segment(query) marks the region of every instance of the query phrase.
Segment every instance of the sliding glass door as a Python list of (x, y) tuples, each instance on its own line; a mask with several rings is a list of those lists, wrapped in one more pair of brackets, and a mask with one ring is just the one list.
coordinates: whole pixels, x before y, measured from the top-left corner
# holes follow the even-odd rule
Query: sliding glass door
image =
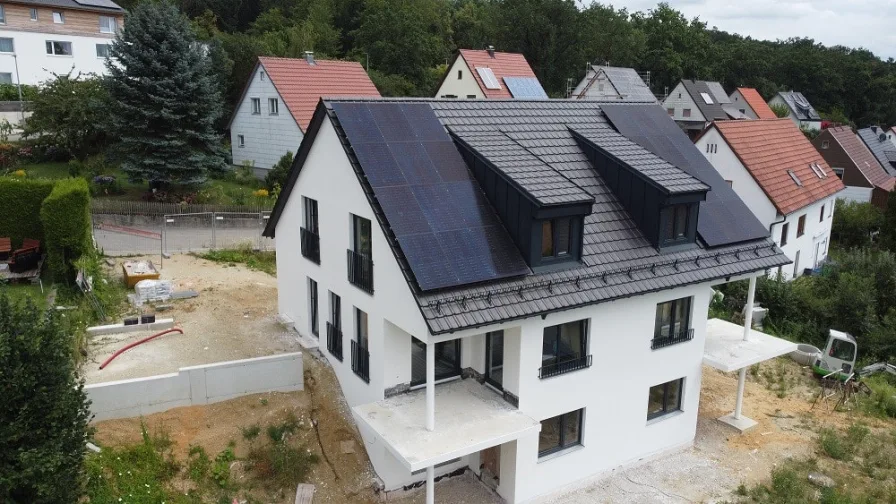
[(486, 334), (486, 351), (485, 378), (488, 383), (499, 389), (503, 389), (503, 370), (504, 350), (503, 331), (494, 331)]
[[(437, 381), (460, 375), (460, 357), (461, 341), (459, 339), (435, 344), (435, 378)], [(411, 386), (420, 385), (426, 383), (426, 357), (427, 345), (416, 338), (412, 338), (412, 377)]]

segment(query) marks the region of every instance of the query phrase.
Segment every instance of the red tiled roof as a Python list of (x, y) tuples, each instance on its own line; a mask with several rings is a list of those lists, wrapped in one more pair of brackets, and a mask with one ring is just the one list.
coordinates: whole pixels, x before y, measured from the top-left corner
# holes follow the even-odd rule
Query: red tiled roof
[[(844, 185), (806, 137), (789, 118), (778, 119), (739, 121), (717, 121), (714, 125), (781, 214), (786, 215), (822, 199), (826, 198), (843, 189)], [(810, 163), (818, 163), (827, 176), (820, 179), (810, 167)], [(801, 182), (802, 186), (797, 185), (787, 172), (792, 170)]]
[(776, 119), (777, 117), (755, 88), (737, 88), (747, 103), (757, 116), (758, 119)]
[(840, 145), (857, 167), (874, 186), (884, 186), (892, 183), (893, 177), (887, 174), (876, 158), (863, 142), (849, 126), (830, 127), (826, 130)]
[(259, 62), (263, 66), (286, 106), (304, 133), (321, 97), (381, 97), (379, 93), (360, 63), (348, 61), (318, 60), (312, 65), (302, 58), (259, 57)]
[[(493, 58), (487, 50), (478, 50), (460, 49), (460, 55), (464, 59), (486, 98), (513, 98), (503, 81), (503, 77), (536, 77), (533, 71), (523, 55), (518, 53), (494, 52)], [(502, 89), (487, 89), (475, 68), (481, 67), (491, 68)]]

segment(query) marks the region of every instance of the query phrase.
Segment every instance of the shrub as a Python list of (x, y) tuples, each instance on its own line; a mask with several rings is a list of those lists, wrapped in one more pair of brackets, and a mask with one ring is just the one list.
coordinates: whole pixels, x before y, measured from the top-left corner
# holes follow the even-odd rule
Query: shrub
[(39, 216), (42, 203), (53, 190), (54, 185), (53, 181), (37, 180), (32, 180), (21, 178), (0, 177), (0, 237), (11, 237), (14, 246), (19, 246), (24, 238), (30, 238), (40, 240), (44, 240), (44, 229)]
[(0, 172), (6, 172), (10, 171), (19, 165), (18, 147), (16, 145), (8, 143), (0, 143)]
[(30, 300), (23, 304), (13, 304), (0, 287), (0, 393), (4, 399), (0, 413), (0, 502), (44, 504), (80, 502), (82, 486), (82, 470), (90, 416), (89, 403), (69, 352), (71, 335), (63, 326), (55, 309), (42, 314)]
[(265, 178), (265, 185), (269, 190), (273, 192), (276, 186), (285, 187), (293, 163), (294, 157), (292, 152), (286, 152), (278, 161), (267, 174)]
[(866, 426), (859, 424), (852, 424), (843, 435), (832, 429), (823, 429), (819, 435), (819, 442), (823, 452), (835, 460), (851, 461), (858, 451), (862, 442), (870, 434), (870, 430)]
[(40, 215), (45, 231), (45, 248), (48, 254), (48, 265), (54, 278), (70, 280), (74, 278), (74, 261), (93, 249), (91, 234), (92, 227), (89, 204), (90, 199), (87, 181), (81, 178), (71, 178), (57, 181), (52, 191), (41, 206)]
[(872, 233), (880, 230), (883, 223), (883, 212), (869, 203), (849, 202), (838, 200), (835, 206), (835, 213), (831, 230), (832, 241), (838, 248), (845, 249), (868, 246), (871, 242)]

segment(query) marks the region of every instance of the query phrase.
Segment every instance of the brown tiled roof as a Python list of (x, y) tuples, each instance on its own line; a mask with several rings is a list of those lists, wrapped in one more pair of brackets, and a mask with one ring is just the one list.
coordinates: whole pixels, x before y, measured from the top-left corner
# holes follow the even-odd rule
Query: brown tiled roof
[(892, 185), (893, 177), (889, 176), (872, 153), (849, 126), (839, 126), (826, 129), (830, 134), (840, 145), (857, 167), (874, 186), (879, 186)]
[(777, 117), (755, 88), (740, 87), (742, 88), (737, 88), (747, 103), (757, 116), (758, 119), (776, 119)]
[[(789, 118), (743, 121), (718, 121), (714, 125), (781, 214), (785, 215), (832, 195), (845, 188), (840, 180), (811, 143)], [(827, 175), (820, 179), (810, 167), (810, 163), (817, 163)], [(799, 186), (789, 174), (791, 170), (803, 184)]]
[[(512, 98), (511, 94), (503, 80), (504, 77), (536, 77), (533, 71), (523, 55), (518, 53), (494, 52), (492, 57), (487, 50), (480, 50), (460, 49), (460, 55), (464, 59), (486, 98)], [(482, 67), (491, 68), (501, 87), (500, 89), (488, 89), (482, 81), (476, 69)]]
[(294, 58), (259, 57), (259, 62), (263, 66), (286, 106), (304, 133), (321, 97), (380, 97), (379, 93), (360, 63), (348, 61), (324, 60), (316, 60), (313, 65), (304, 59)]

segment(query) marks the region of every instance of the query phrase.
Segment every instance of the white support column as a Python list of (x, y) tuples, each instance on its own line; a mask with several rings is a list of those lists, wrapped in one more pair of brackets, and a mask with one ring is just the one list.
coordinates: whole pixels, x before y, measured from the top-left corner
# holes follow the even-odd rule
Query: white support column
[(434, 466), (430, 466), (426, 468), (426, 504), (434, 504)]
[(749, 337), (752, 326), (752, 321), (756, 281), (756, 276), (750, 278), (749, 283), (748, 296), (745, 308), (744, 335), (744, 341), (749, 341)]
[(743, 398), (745, 387), (746, 372), (746, 368), (742, 368), (739, 372), (738, 383), (738, 387), (736, 399), (735, 409), (732, 417), (736, 420), (741, 420), (742, 406), (743, 402)]
[(429, 431), (434, 431), (435, 425), (435, 399), (434, 395), (435, 375), (435, 345), (432, 343), (428, 343), (426, 349), (426, 412), (427, 416), (426, 421), (426, 426)]

